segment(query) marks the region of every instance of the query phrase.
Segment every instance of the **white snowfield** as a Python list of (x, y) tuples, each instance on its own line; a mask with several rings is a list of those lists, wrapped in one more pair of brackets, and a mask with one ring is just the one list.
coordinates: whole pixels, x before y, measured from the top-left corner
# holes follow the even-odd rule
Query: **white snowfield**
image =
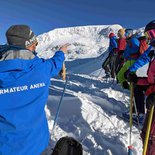
[[(65, 83), (59, 78), (55, 78), (51, 79), (51, 85), (49, 89), (49, 99), (45, 110), (47, 115), (49, 127), (51, 134), (51, 138), (52, 140), (51, 145), (53, 148), (55, 144), (62, 136), (71, 136), (73, 137), (82, 143), (84, 150), (84, 155), (127, 155), (127, 148), (129, 144), (129, 134), (130, 130), (128, 122), (120, 119), (121, 113), (127, 111), (129, 106), (129, 92), (124, 90), (117, 84), (111, 80), (107, 81), (101, 78), (104, 74), (103, 70), (98, 78), (99, 72), (100, 74), (102, 64), (107, 55), (108, 39), (108, 33), (114, 31), (116, 34), (121, 25), (109, 25), (107, 26), (91, 26), (57, 29), (45, 34), (38, 36), (39, 40), (38, 54), (40, 57), (49, 58), (53, 56), (54, 50), (66, 43), (70, 43), (69, 52), (66, 56), (67, 60), (66, 62), (68, 77), (69, 78), (65, 94), (60, 111), (60, 113), (54, 131), (52, 130), (54, 119), (63, 89)], [(132, 135), (132, 144), (135, 148), (135, 155), (142, 155), (142, 145), (139, 132), (137, 126), (133, 126)]]

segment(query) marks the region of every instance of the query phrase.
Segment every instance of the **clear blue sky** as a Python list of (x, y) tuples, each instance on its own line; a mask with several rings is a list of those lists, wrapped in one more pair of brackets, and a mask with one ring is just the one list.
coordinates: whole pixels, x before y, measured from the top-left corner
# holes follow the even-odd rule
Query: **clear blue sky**
[(11, 25), (16, 24), (28, 24), (37, 35), (42, 33), (47, 32), (55, 28), (68, 27), (74, 26), (95, 25), (115, 24), (117, 23), (125, 27), (137, 28), (142, 27), (151, 20), (155, 19), (155, 0), (0, 0), (0, 7), (1, 5), (0, 14), (0, 44), (5, 43), (5, 32)]

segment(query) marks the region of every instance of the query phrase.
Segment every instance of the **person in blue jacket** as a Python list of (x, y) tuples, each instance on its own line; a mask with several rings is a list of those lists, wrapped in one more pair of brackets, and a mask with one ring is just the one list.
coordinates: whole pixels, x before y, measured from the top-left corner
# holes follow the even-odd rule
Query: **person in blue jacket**
[(109, 54), (107, 58), (105, 60), (102, 65), (102, 67), (105, 71), (105, 75), (106, 73), (105, 77), (107, 78), (111, 76), (113, 78), (115, 78), (115, 63), (117, 55), (118, 46), (117, 41), (117, 39), (114, 33), (110, 33), (109, 36), (109, 49), (108, 47)]
[(60, 71), (63, 65), (65, 59), (64, 55), (67, 51), (67, 45), (59, 49), (51, 59), (46, 60), (40, 58), (36, 56), (35, 51), (36, 47), (38, 43), (35, 35), (32, 31), (29, 26), (23, 25), (13, 25), (7, 30), (6, 35), (8, 45), (2, 47), (0, 51), (0, 155), (40, 155), (47, 147), (49, 142), (50, 136), (46, 117), (44, 108), (47, 101), (48, 95), (48, 88), (50, 84), (50, 78), (57, 75)]
[(117, 75), (118, 82), (121, 84), (124, 89), (129, 89), (129, 85), (127, 81), (124, 76), (124, 74), (128, 69), (136, 60), (137, 58), (138, 60), (139, 54), (139, 46), (140, 44), (138, 40), (133, 34), (133, 29), (127, 29), (125, 30), (125, 34), (127, 41), (127, 45), (125, 50), (123, 56), (125, 60), (125, 62), (123, 66), (120, 70)]
[(129, 67), (128, 72), (128, 73), (131, 72), (136, 72), (137, 70), (150, 62), (150, 53), (153, 49), (154, 48), (150, 45), (146, 51), (139, 57), (133, 65)]
[(110, 33), (109, 36), (109, 49), (108, 47), (109, 53), (113, 53), (118, 47), (116, 35), (114, 33)]

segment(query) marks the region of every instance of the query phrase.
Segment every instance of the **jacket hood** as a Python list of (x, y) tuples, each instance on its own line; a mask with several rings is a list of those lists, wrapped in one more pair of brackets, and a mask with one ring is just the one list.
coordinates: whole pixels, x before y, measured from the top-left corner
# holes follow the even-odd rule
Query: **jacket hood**
[(112, 37), (116, 35), (114, 33), (110, 33), (109, 36), (110, 39)]
[(10, 86), (13, 84), (20, 78), (25, 74), (31, 70), (36, 64), (39, 60), (40, 59), (31, 52), (31, 51), (24, 49), (22, 49), (18, 47), (13, 46), (9, 46), (5, 45), (7, 46), (1, 46), (0, 49), (0, 88), (2, 88)]

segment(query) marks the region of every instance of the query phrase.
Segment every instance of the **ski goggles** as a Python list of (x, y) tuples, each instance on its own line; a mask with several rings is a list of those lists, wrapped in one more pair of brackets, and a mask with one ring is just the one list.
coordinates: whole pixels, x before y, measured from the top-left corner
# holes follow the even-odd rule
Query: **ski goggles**
[(151, 41), (155, 39), (155, 29), (151, 29), (153, 30), (149, 30), (144, 33), (147, 39)]
[(125, 32), (125, 37), (128, 37), (134, 33), (131, 32)]
[(125, 32), (125, 36), (127, 37), (131, 34), (129, 32)]

